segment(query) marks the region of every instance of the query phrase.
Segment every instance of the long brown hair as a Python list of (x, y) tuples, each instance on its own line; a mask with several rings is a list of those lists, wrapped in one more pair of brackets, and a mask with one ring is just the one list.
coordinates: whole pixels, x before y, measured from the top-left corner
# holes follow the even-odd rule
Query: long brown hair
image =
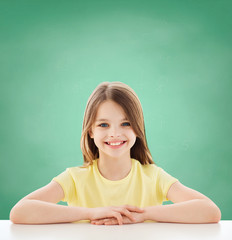
[(149, 164), (154, 164), (151, 154), (148, 148), (145, 131), (144, 119), (143, 114), (142, 107), (139, 99), (134, 90), (127, 85), (121, 82), (103, 82), (97, 86), (90, 96), (87, 103), (84, 115), (82, 131), (81, 140), (80, 144), (84, 160), (84, 167), (92, 164), (94, 159), (99, 158), (99, 153), (98, 149), (95, 144), (93, 139), (90, 137), (89, 133), (93, 124), (94, 124), (98, 109), (101, 103), (106, 100), (111, 100), (120, 105), (123, 109), (137, 137), (135, 143), (131, 149), (131, 157), (139, 161), (142, 165)]

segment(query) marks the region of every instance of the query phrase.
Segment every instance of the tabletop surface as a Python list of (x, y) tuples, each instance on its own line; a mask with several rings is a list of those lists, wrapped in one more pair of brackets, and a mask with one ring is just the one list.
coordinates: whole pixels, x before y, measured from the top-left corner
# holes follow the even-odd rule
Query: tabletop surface
[(72, 240), (72, 239), (79, 240), (94, 240), (98, 239), (105, 240), (114, 240), (118, 239), (135, 240), (151, 240), (164, 240), (168, 239), (189, 240), (195, 239), (199, 240), (203, 239), (218, 240), (232, 240), (232, 221), (227, 221), (223, 220), (216, 224), (188, 224), (166, 223), (153, 223), (155, 222), (132, 224), (106, 226), (102, 225), (93, 225), (89, 223), (75, 223), (55, 224), (33, 225), (28, 225), (14, 224), (9, 220), (0, 220), (0, 240), (14, 240), (41, 239), (45, 240), (49, 239), (60, 240), (58, 239), (67, 240), (65, 239)]

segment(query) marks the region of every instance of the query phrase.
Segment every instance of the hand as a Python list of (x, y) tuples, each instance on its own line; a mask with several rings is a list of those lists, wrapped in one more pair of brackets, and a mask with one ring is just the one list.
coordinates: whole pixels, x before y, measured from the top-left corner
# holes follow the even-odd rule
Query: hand
[[(136, 221), (131, 221), (131, 219), (125, 216), (121, 217), (123, 218), (123, 224), (129, 224), (136, 223), (140, 223), (145, 221), (144, 215), (145, 214), (141, 213), (132, 212), (132, 215), (135, 220)], [(104, 219), (93, 220), (92, 219), (91, 224), (100, 225), (117, 225), (118, 223), (117, 219), (115, 218), (106, 218)]]
[[(90, 208), (89, 217), (91, 223), (98, 222), (103, 223), (107, 222), (106, 223), (110, 222), (110, 223), (122, 225), (124, 223), (134, 223), (140, 221), (142, 221), (142, 216), (141, 214), (145, 211), (139, 207), (127, 205), (122, 205), (124, 206), (112, 206), (108, 207)], [(136, 215), (136, 213), (141, 215), (140, 216)]]

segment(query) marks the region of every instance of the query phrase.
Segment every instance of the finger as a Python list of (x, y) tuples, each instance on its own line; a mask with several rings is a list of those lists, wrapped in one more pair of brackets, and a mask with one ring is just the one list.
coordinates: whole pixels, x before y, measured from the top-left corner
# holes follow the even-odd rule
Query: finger
[(104, 219), (100, 222), (103, 224), (108, 223), (106, 222), (110, 222), (114, 219), (115, 219), (116, 225), (117, 223), (117, 219), (114, 218), (109, 218), (111, 219), (108, 218), (106, 219)]
[(98, 220), (95, 220), (91, 221), (91, 224), (95, 224), (97, 221)]
[(116, 219), (112, 219), (110, 220), (105, 222), (104, 224), (107, 225), (113, 225), (117, 224), (117, 220)]
[(105, 221), (103, 220), (98, 220), (100, 221), (96, 221), (95, 224), (98, 225), (103, 225)]
[(121, 214), (117, 212), (114, 212), (113, 215), (117, 220), (119, 225), (122, 225), (123, 224), (123, 220)]
[[(117, 224), (117, 219), (113, 218), (114, 219), (110, 219), (103, 224), (107, 225), (113, 225)], [(123, 217), (123, 224), (128, 224), (135, 223), (131, 221), (128, 217), (124, 216)]]
[(131, 211), (138, 212), (144, 212), (145, 210), (136, 206), (126, 205), (125, 204), (125, 208), (126, 208)]
[(136, 206), (127, 205), (127, 209), (131, 211), (138, 212), (144, 212), (144, 209), (142, 208), (140, 208)]
[(111, 220), (115, 220), (113, 221), (117, 223), (117, 219), (113, 218), (105, 218), (103, 219), (96, 219), (91, 221), (92, 224), (104, 224), (106, 222), (110, 222)]
[(95, 224), (104, 222), (108, 220), (109, 220), (109, 218), (105, 218), (103, 219), (96, 219), (91, 221), (91, 223)]
[(135, 222), (136, 220), (133, 216), (131, 212), (124, 208), (121, 208), (120, 211), (120, 213), (124, 215), (129, 218), (132, 222)]

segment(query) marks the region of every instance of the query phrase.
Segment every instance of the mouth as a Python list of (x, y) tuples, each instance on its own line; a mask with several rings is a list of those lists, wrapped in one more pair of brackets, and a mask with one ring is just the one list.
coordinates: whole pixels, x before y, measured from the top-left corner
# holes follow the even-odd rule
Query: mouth
[(113, 142), (115, 143), (111, 142), (113, 143), (109, 142), (105, 142), (105, 144), (112, 148), (118, 148), (125, 144), (127, 142), (125, 141), (120, 141), (118, 142)]

